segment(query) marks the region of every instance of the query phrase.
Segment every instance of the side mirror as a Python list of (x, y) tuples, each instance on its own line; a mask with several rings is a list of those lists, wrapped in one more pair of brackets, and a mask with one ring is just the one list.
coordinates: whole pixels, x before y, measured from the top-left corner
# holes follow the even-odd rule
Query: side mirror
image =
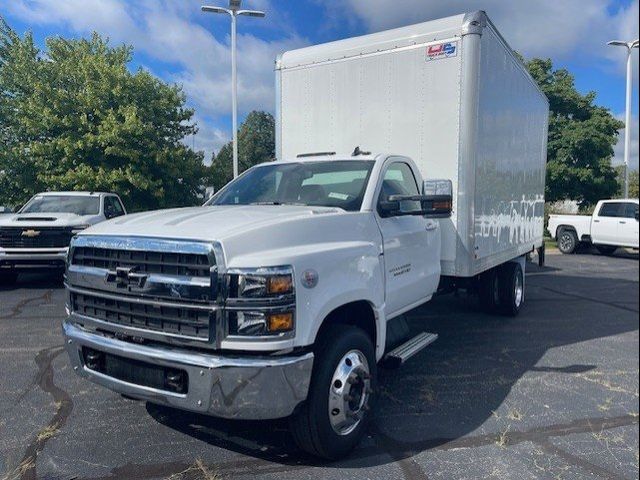
[(441, 179), (436, 179), (432, 180), (425, 180), (423, 184), (423, 196), (425, 199), (422, 204), (425, 216), (432, 218), (446, 218), (450, 217), (453, 211), (453, 189), (451, 180)]
[[(400, 216), (415, 215), (424, 216), (430, 218), (446, 218), (450, 216), (452, 212), (452, 195), (390, 195), (387, 202), (380, 202), (380, 208), (384, 216)], [(420, 202), (420, 208), (406, 209), (402, 208), (404, 202)]]

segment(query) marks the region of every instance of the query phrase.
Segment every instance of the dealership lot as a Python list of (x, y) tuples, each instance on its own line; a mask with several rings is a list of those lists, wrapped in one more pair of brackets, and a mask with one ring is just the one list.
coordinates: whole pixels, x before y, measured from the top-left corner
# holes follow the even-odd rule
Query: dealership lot
[(64, 291), (58, 284), (36, 275), (24, 276), (16, 287), (0, 289), (0, 478), (132, 478), (141, 479), (250, 478), (403, 478), (637, 478), (638, 470), (638, 255), (621, 253), (612, 258), (588, 254), (569, 256), (549, 254), (545, 269), (530, 266), (527, 281), (528, 296), (525, 310), (518, 319), (496, 318), (477, 313), (472, 304), (444, 296), (408, 314), (412, 327), (439, 333), (441, 338), (400, 370), (382, 372), (377, 416), (366, 439), (348, 459), (337, 463), (321, 463), (296, 451), (285, 422), (232, 422), (172, 410), (130, 400), (74, 376), (63, 350), (60, 323), (64, 316)]

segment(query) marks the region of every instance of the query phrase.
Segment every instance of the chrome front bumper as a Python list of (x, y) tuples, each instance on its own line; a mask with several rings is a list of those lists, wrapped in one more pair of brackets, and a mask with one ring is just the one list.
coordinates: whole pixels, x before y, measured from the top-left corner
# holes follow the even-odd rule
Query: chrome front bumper
[[(270, 419), (286, 417), (292, 413), (297, 405), (307, 398), (313, 363), (313, 352), (301, 356), (265, 357), (246, 357), (238, 358), (200, 353), (168, 347), (159, 348), (129, 343), (90, 332), (65, 320), (63, 327), (66, 346), (74, 371), (83, 377), (117, 392), (150, 402), (225, 418), (244, 419)], [(83, 363), (82, 346), (128, 359), (136, 360), (159, 366), (184, 370), (188, 375), (188, 393), (180, 394), (125, 382), (90, 369)]]
[(40, 249), (36, 248), (30, 249), (10, 249), (0, 249), (0, 268), (5, 267), (21, 269), (42, 268), (57, 268), (64, 267), (67, 258), (68, 248), (46, 248)]

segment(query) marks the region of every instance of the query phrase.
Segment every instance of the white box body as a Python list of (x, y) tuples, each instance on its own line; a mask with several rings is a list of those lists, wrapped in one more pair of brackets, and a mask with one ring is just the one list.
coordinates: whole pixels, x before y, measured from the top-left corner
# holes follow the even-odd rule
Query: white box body
[(543, 244), (544, 197), (548, 116), (548, 101), (510, 48), (483, 12), (475, 12), (368, 35), (286, 52), (276, 61), (276, 153), (278, 159), (293, 158), (302, 153), (317, 152), (351, 153), (357, 145), (364, 151), (392, 153), (412, 157), (426, 179), (449, 179), (453, 181), (454, 213), (450, 219), (442, 220), (442, 275), (470, 277), (529, 252)]

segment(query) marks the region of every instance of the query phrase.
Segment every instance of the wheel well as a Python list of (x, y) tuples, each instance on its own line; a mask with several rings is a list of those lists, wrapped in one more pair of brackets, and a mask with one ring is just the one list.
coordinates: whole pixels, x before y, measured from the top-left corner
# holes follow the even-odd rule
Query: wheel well
[(564, 231), (571, 231), (577, 234), (576, 230), (573, 226), (567, 225), (559, 225), (556, 230), (556, 238)]
[(335, 309), (327, 315), (321, 326), (317, 336), (319, 336), (326, 327), (330, 325), (340, 324), (356, 326), (362, 329), (370, 338), (375, 349), (377, 339), (375, 315), (373, 308), (367, 301), (362, 300), (345, 304)]

